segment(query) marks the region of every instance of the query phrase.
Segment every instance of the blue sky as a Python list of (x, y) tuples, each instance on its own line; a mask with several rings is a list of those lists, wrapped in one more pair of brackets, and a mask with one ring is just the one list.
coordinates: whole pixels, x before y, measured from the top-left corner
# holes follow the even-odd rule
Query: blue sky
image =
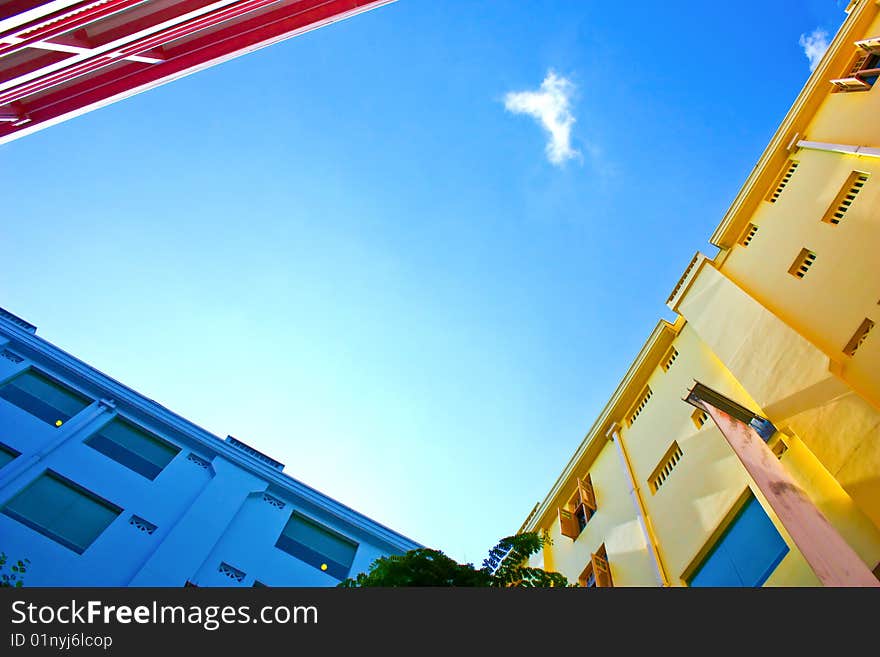
[[(732, 5), (697, 1), (604, 3), (576, 0), (404, 0), (243, 57), (0, 147), (2, 194), (0, 305), (38, 325), (41, 336), (222, 437), (230, 433), (287, 464), (287, 473), (424, 544), (478, 565), (498, 538), (513, 533), (551, 486), (659, 318), (669, 316), (663, 302), (696, 249), (716, 252), (706, 241), (810, 73), (801, 37), (820, 29), (832, 35), (844, 18), (845, 2), (830, 0), (753, 0)], [(547, 158), (547, 134), (531, 114), (508, 111), (510, 93), (538, 91), (551, 70), (562, 81), (569, 114), (554, 114), (571, 132), (556, 164)]]

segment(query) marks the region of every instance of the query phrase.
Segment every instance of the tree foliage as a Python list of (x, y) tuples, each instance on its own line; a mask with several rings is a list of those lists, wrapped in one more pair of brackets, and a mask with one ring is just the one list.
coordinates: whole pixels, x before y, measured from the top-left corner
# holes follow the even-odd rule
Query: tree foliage
[(427, 548), (419, 548), (400, 555), (385, 556), (375, 560), (367, 572), (341, 582), (339, 586), (348, 588), (369, 587), (457, 586), (468, 587), (567, 587), (569, 582), (563, 575), (528, 566), (527, 559), (552, 541), (546, 533), (530, 532), (502, 538), (491, 551), (479, 570), (471, 564), (460, 564), (439, 550)]
[(13, 587), (20, 588), (24, 586), (23, 576), (26, 572), (30, 561), (29, 559), (19, 560), (13, 563), (9, 567), (10, 572), (6, 572), (8, 561), (8, 557), (4, 552), (0, 552), (0, 587)]

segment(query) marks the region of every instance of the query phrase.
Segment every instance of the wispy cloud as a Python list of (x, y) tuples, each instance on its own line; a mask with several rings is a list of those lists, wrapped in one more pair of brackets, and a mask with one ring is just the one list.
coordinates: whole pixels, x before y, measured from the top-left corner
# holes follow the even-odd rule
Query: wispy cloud
[(803, 48), (805, 56), (808, 58), (810, 65), (810, 72), (814, 71), (829, 45), (828, 37), (828, 33), (820, 28), (816, 28), (810, 35), (801, 34), (799, 41), (799, 45)]
[(505, 95), (504, 102), (506, 110), (515, 114), (525, 114), (534, 118), (548, 132), (548, 141), (545, 149), (548, 160), (555, 165), (560, 166), (572, 158), (580, 157), (580, 152), (571, 146), (571, 131), (575, 120), (571, 112), (571, 99), (576, 86), (569, 80), (549, 70), (538, 91), (522, 91), (510, 92)]

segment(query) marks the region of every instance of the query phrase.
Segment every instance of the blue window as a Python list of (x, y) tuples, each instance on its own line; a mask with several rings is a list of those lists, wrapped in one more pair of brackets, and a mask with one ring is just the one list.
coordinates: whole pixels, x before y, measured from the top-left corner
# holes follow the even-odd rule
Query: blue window
[(1, 443), (0, 444), (0, 468), (2, 468), (21, 454), (17, 451)]
[(100, 432), (86, 440), (85, 444), (152, 481), (179, 452), (179, 448), (170, 444), (143, 431), (126, 421), (116, 418), (99, 431)]
[(326, 528), (304, 517), (293, 513), (276, 543), (276, 547), (340, 580), (348, 576), (357, 548), (357, 544)]
[(688, 585), (696, 587), (757, 587), (763, 584), (788, 552), (788, 547), (755, 497), (751, 494), (748, 501), (742, 508), (689, 580)]
[(0, 389), (0, 397), (45, 422), (54, 426), (59, 426), (88, 406), (91, 400), (60, 383), (34, 370), (28, 370), (15, 378)]
[(3, 508), (2, 512), (43, 535), (78, 553), (84, 552), (121, 512), (120, 508), (62, 477), (52, 472), (46, 472), (14, 496)]

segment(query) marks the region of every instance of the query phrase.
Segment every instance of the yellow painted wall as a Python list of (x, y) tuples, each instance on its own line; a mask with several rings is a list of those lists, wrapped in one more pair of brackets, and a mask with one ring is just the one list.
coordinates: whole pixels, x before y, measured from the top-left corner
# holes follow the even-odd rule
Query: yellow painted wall
[[(819, 385), (831, 377), (827, 356), (707, 262), (698, 273), (683, 299), (678, 304), (679, 311), (704, 342), (761, 407), (770, 408), (813, 386)], [(745, 401), (734, 396), (734, 400), (740, 403)]]
[[(574, 540), (561, 534), (557, 518), (548, 526), (553, 544), (545, 549), (544, 566), (562, 573), (575, 584), (592, 556), (604, 542), (614, 586), (657, 586), (657, 580), (644, 536), (640, 528), (623, 469), (613, 443), (608, 441), (588, 470), (578, 471), (577, 476), (583, 477), (589, 472), (594, 488), (598, 509), (579, 536)], [(572, 479), (570, 491), (574, 492), (577, 483)]]
[[(698, 430), (691, 419), (694, 408), (681, 401), (695, 379), (769, 418), (783, 434), (788, 448), (780, 462), (871, 570), (880, 562), (880, 205), (880, 159), (799, 148), (793, 155), (799, 167), (776, 204), (762, 200), (775, 173), (761, 169), (759, 184), (744, 187), (734, 223), (755, 223), (759, 231), (747, 247), (735, 246), (698, 266), (672, 305), (680, 317), (673, 327), (654, 333), (636, 360), (635, 373), (622, 383), (584, 444), (590, 448), (590, 460), (577, 475), (591, 474), (600, 509), (575, 542), (561, 535), (553, 507), (559, 495), (553, 491), (536, 518), (542, 518), (555, 543), (546, 549), (541, 563), (575, 582), (593, 553), (604, 541), (616, 586), (656, 584), (656, 576), (629, 491), (629, 480), (613, 443), (605, 443), (592, 462), (596, 442), (610, 423), (618, 422), (671, 586), (680, 584), (709, 549), (751, 486), (750, 477), (711, 420)], [(802, 140), (880, 147), (880, 82), (871, 92), (811, 94), (790, 116)], [(812, 586), (820, 583), (759, 490), (752, 489), (790, 549), (765, 586)], [(871, 176), (841, 223), (834, 226), (821, 220), (854, 169)], [(848, 21), (849, 41), (880, 35), (880, 3), (861, 4), (857, 21)], [(675, 440), (683, 456), (656, 494), (651, 493), (648, 479)], [(843, 354), (844, 347), (866, 316), (878, 325), (853, 357)], [(802, 247), (817, 253), (817, 260), (802, 280), (787, 273)], [(653, 396), (630, 427), (630, 404), (637, 403), (647, 381)], [(786, 150), (778, 143), (761, 158), (783, 169)], [(679, 355), (667, 372), (659, 366), (670, 338)], [(834, 54), (832, 78), (843, 72), (838, 65), (848, 54)]]
[[(622, 437), (628, 449), (635, 474), (643, 491), (643, 498), (659, 543), (660, 554), (672, 582), (678, 583), (680, 575), (746, 485), (747, 475), (711, 420), (698, 430), (691, 418), (694, 408), (682, 400), (695, 379), (745, 403), (754, 403), (745, 391), (704, 344), (689, 325), (685, 325), (673, 344), (679, 353), (668, 372), (657, 366), (649, 380), (653, 395), (648, 405), (632, 426), (622, 431)], [(674, 440), (684, 453), (656, 495), (651, 493), (648, 480)]]
[[(880, 325), (880, 272), (880, 159), (801, 149), (794, 157), (801, 163), (777, 203), (762, 202), (750, 221), (760, 228), (747, 247), (736, 245), (722, 266), (722, 271), (763, 305), (842, 366), (841, 376), (880, 407), (880, 329), (870, 335), (854, 357), (846, 356), (842, 350), (866, 316)], [(870, 177), (841, 222), (835, 226), (821, 220), (853, 170), (869, 173)], [(817, 253), (817, 258), (803, 280), (790, 275), (787, 271), (803, 247)]]
[(856, 394), (849, 392), (788, 418), (787, 424), (852, 498), (862, 512), (880, 528), (880, 416), (872, 406)]
[[(804, 138), (809, 140), (856, 145), (867, 145), (877, 147), (880, 143), (880, 126), (875, 118), (880, 114), (880, 94), (876, 88), (866, 92), (830, 93), (832, 85), (828, 84), (829, 95), (814, 116), (805, 132)], [(849, 42), (871, 37), (880, 36), (880, 16), (875, 16), (869, 27)], [(832, 77), (846, 77), (845, 63), (831, 72)], [(846, 51), (847, 55), (855, 53), (856, 48), (847, 46)]]

